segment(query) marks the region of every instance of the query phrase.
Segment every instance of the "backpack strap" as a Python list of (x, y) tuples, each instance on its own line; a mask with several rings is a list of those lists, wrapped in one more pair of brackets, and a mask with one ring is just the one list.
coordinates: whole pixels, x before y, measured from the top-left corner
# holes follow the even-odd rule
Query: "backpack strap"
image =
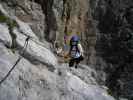
[(76, 55), (79, 51), (78, 46), (78, 41), (70, 41), (70, 54), (72, 57), (76, 57)]

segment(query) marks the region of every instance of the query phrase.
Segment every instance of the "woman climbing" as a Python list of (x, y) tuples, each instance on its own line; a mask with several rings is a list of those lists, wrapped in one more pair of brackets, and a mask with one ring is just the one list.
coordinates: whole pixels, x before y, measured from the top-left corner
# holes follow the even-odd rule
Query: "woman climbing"
[(70, 59), (69, 63), (69, 67), (73, 67), (75, 64), (75, 68), (77, 68), (79, 63), (85, 58), (83, 57), (83, 55), (84, 57), (83, 52), (84, 54), (83, 49), (81, 45), (79, 37), (77, 35), (73, 35), (70, 40), (70, 47), (69, 54), (71, 59)]

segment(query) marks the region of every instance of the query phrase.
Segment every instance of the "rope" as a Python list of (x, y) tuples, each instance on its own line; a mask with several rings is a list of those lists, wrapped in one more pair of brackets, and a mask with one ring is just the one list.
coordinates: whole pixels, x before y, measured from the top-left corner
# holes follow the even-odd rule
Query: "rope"
[[(46, 47), (35, 40), (34, 39), (34, 38), (26, 34), (22, 33), (23, 35), (27, 36), (27, 37), (24, 44), (22, 51), (19, 53), (22, 55), (24, 55), (26, 48), (27, 48), (29, 39), (41, 46)], [(22, 58), (22, 56), (20, 56), (17, 60), (13, 66), (8, 72), (5, 76), (5, 77), (2, 78), (2, 80), (0, 80), (0, 85), (8, 78), (11, 73), (15, 68), (18, 63), (19, 63)]]
[[(20, 61), (22, 58), (22, 56), (19, 56), (18, 60), (17, 60), (13, 66), (5, 76), (6, 77), (2, 78), (1, 82), (0, 80), (0, 85), (7, 79), (16, 66)], [(24, 53), (28, 45), (28, 42), (30, 37), (27, 37), (25, 41), (25, 43), (22, 51), (22, 55), (25, 55), (24, 54)]]
[(24, 33), (20, 33), (23, 35), (25, 35), (25, 36), (30, 38), (30, 40), (41, 46), (46, 48), (47, 47), (39, 42), (38, 41), (38, 40), (31, 36)]

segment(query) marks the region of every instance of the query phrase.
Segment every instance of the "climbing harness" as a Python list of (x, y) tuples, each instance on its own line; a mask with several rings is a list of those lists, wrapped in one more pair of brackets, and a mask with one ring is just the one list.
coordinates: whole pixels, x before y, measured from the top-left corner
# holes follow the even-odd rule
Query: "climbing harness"
[(22, 52), (20, 52), (21, 56), (20, 55), (18, 59), (13, 66), (5, 76), (0, 82), (0, 85), (4, 82), (15, 68), (18, 63), (19, 63), (22, 58), (22, 55), (24, 55), (24, 53), (28, 45), (28, 42), (30, 38), (28, 35), (25, 41), (24, 46), (22, 50)]

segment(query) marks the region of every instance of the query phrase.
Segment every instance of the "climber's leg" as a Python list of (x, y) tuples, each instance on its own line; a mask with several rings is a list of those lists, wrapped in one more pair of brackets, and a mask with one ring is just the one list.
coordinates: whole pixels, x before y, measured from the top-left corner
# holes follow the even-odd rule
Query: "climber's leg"
[(74, 63), (74, 59), (72, 59), (74, 58), (70, 59), (69, 63), (69, 67), (73, 67)]
[(78, 58), (75, 59), (76, 65), (75, 63), (75, 68), (77, 68), (79, 63), (80, 63), (80, 59)]
[(83, 59), (83, 56), (79, 56), (81, 57), (75, 59), (76, 64), (75, 67), (76, 68), (77, 68), (80, 62), (83, 61), (84, 57)]

